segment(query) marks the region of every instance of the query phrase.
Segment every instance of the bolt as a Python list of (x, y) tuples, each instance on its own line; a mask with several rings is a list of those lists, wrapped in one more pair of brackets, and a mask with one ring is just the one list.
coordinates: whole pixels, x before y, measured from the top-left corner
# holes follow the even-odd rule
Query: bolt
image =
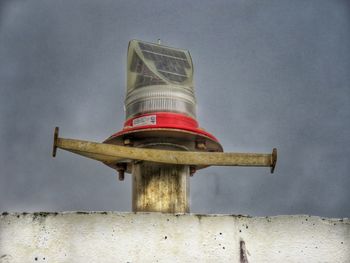
[(119, 181), (124, 181), (125, 172), (123, 170), (119, 170), (118, 173), (119, 177)]
[(132, 142), (131, 139), (127, 138), (128, 139), (124, 139), (123, 144), (124, 142), (124, 146), (132, 146)]
[(191, 178), (195, 173), (196, 171), (196, 167), (194, 166), (190, 166), (189, 169), (190, 169), (189, 174)]
[(116, 165), (116, 169), (117, 171), (119, 176), (119, 180), (122, 181), (124, 180), (125, 171), (127, 167), (128, 166), (124, 163), (119, 163)]
[(206, 142), (204, 141), (196, 141), (196, 148), (200, 150), (206, 150), (207, 149), (206, 144)]

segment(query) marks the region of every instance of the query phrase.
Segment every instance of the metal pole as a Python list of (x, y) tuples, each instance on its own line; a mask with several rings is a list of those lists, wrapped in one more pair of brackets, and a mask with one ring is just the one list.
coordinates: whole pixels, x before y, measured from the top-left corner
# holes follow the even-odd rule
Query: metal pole
[(133, 165), (132, 176), (132, 191), (133, 195), (132, 200), (132, 210), (135, 212), (153, 212), (176, 213), (189, 213), (189, 179), (190, 169), (188, 165), (158, 165), (147, 162), (138, 162)]

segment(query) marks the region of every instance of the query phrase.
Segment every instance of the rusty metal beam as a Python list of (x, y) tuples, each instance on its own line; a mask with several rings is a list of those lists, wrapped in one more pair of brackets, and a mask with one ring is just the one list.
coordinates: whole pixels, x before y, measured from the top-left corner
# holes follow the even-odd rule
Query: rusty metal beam
[(188, 165), (222, 166), (242, 166), (265, 167), (271, 167), (271, 173), (273, 173), (276, 164), (277, 156), (277, 151), (274, 147), (272, 154), (260, 153), (245, 153), (199, 152), (190, 152), (167, 150), (160, 150), (121, 146), (80, 140), (59, 138), (57, 129), (55, 133), (53, 149), (53, 157), (56, 153), (56, 148), (62, 149), (96, 160), (106, 163), (116, 163), (122, 160), (140, 160), (158, 163)]

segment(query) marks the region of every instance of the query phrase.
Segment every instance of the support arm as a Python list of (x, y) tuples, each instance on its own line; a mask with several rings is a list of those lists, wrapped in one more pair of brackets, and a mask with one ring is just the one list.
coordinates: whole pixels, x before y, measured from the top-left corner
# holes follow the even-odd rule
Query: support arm
[(277, 151), (274, 147), (272, 154), (254, 153), (235, 153), (209, 152), (189, 152), (179, 151), (161, 150), (130, 147), (121, 146), (103, 143), (99, 143), (80, 140), (58, 138), (58, 128), (56, 127), (54, 136), (53, 155), (55, 157), (57, 148), (69, 151), (107, 164), (120, 162), (122, 160), (140, 160), (158, 163), (189, 165), (216, 166), (242, 166), (265, 167), (271, 167), (271, 173), (273, 173), (276, 165), (277, 157)]

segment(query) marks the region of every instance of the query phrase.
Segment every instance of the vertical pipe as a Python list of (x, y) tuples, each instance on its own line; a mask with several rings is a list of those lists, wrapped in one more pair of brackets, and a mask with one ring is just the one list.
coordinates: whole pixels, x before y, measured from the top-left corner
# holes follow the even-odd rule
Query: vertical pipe
[(132, 188), (133, 192), (132, 209), (135, 212), (153, 212), (176, 213), (185, 213), (189, 212), (189, 173), (190, 171), (189, 166), (179, 165), (160, 165), (144, 162), (138, 162), (133, 165), (132, 176)]

